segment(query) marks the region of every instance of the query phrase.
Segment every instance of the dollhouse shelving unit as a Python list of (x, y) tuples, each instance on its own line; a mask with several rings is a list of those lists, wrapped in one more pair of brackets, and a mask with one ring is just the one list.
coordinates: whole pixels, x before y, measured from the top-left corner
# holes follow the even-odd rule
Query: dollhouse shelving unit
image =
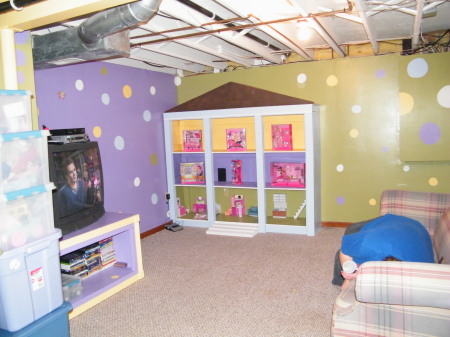
[[(314, 235), (320, 226), (320, 166), (319, 107), (311, 102), (234, 83), (228, 83), (210, 92), (167, 111), (164, 116), (167, 174), (170, 197), (169, 208), (171, 219), (186, 226), (206, 227), (209, 234), (244, 236), (250, 237), (258, 233), (271, 232)], [(271, 182), (271, 166), (273, 162), (282, 163), (292, 163), (302, 165), (306, 172), (305, 186), (274, 186)], [(284, 150), (274, 150), (272, 143), (272, 125), (292, 124), (292, 149)], [(204, 181), (193, 184), (181, 184), (180, 163), (203, 163)], [(183, 145), (183, 134), (185, 130), (200, 130), (202, 135), (202, 148), (197, 152), (186, 151)], [(245, 129), (245, 148), (229, 150), (227, 142), (227, 134), (229, 129)], [(283, 194), (287, 207), (285, 217), (273, 217), (274, 195)], [(241, 183), (233, 183), (233, 163), (237, 160), (241, 161)], [(200, 197), (205, 201), (206, 207), (202, 215), (192, 211), (195, 200)], [(233, 207), (237, 197), (243, 199), (237, 205), (245, 205), (245, 209), (237, 213)], [(302, 212), (298, 212), (305, 200), (307, 205)], [(179, 212), (179, 205), (191, 212)]]

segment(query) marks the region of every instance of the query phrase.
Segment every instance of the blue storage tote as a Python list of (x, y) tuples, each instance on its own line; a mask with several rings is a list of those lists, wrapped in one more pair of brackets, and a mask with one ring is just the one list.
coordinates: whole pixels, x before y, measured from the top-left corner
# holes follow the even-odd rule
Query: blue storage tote
[(31, 114), (31, 92), (24, 90), (0, 90), (0, 133), (9, 132), (29, 131), (32, 129)]
[(49, 177), (48, 152), (47, 138), (51, 133), (47, 130), (37, 130), (35, 131), (8, 133), (0, 134), (0, 160), (1, 164), (0, 177), (0, 193), (6, 193), (34, 186), (49, 183)]
[(60, 270), (59, 251), (59, 239), (61, 235), (60, 229), (54, 229), (52, 234), (24, 246), (4, 252), (0, 257), (0, 329), (11, 331), (19, 330), (61, 306), (63, 302), (62, 286)]
[(63, 305), (36, 321), (22, 329), (15, 332), (11, 332), (4, 330), (0, 330), (0, 337), (70, 337), (70, 328), (68, 316), (68, 312), (73, 308), (69, 302), (64, 302)]
[(54, 232), (54, 219), (53, 212), (52, 191), (55, 187), (53, 183), (44, 184), (25, 189), (0, 195), (0, 252), (20, 247), (24, 245), (46, 236)]

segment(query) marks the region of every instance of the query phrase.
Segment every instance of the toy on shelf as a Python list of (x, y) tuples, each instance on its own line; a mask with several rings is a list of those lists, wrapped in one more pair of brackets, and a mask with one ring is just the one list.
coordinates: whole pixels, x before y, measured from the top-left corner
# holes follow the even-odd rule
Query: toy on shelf
[(197, 152), (202, 151), (202, 130), (183, 130), (183, 151), (188, 152)]
[(305, 187), (305, 163), (271, 163), (271, 171), (270, 169), (271, 177), (271, 185), (275, 186), (298, 187)]
[(304, 200), (304, 201), (297, 211), (295, 215), (294, 214), (294, 219), (297, 219), (304, 209), (306, 205), (306, 200)]
[(242, 184), (242, 160), (232, 160), (232, 165), (231, 163), (232, 169), (232, 184), (234, 185), (238, 185)]
[(193, 212), (198, 213), (206, 213), (207, 209), (206, 203), (203, 197), (197, 197), (194, 204), (192, 208)]
[(180, 217), (185, 216), (187, 214), (187, 210), (186, 207), (181, 205), (180, 198), (177, 198), (177, 216)]
[(229, 215), (241, 217), (245, 215), (246, 214), (245, 207), (245, 203), (243, 195), (234, 195), (231, 199), (231, 210), (230, 208), (226, 215)]
[(254, 217), (258, 217), (258, 208), (257, 206), (253, 206), (248, 209), (248, 215)]
[(272, 216), (275, 218), (286, 218), (287, 216), (287, 203), (286, 194), (273, 194), (273, 199), (274, 207), (272, 211)]
[(244, 128), (234, 128), (232, 129), (226, 129), (226, 133), (227, 151), (246, 151), (246, 129)]
[(181, 183), (184, 184), (193, 184), (204, 183), (204, 163), (202, 162), (193, 162), (191, 163), (180, 163), (180, 167)]
[(293, 150), (292, 141), (292, 124), (273, 124), (271, 128), (272, 130), (272, 150), (284, 151)]

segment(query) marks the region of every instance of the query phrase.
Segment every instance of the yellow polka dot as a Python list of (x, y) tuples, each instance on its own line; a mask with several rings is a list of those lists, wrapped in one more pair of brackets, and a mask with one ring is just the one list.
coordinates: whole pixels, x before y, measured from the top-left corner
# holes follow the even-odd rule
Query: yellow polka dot
[(356, 129), (351, 129), (349, 133), (350, 137), (355, 138), (357, 138), (359, 135), (359, 131)]
[(150, 160), (151, 164), (154, 166), (156, 166), (158, 163), (158, 157), (157, 155), (153, 153), (152, 155), (151, 153)]
[(326, 82), (328, 86), (336, 86), (338, 83), (338, 79), (335, 75), (331, 75), (327, 78)]
[(400, 110), (399, 112), (401, 116), (409, 113), (412, 111), (414, 104), (414, 99), (410, 94), (402, 92), (400, 92), (399, 95)]
[(108, 69), (106, 67), (102, 67), (100, 71), (101, 73), (101, 75), (107, 75), (108, 73)]
[(101, 127), (97, 126), (93, 128), (93, 133), (94, 137), (99, 138), (101, 137), (102, 131)]
[(123, 88), (123, 94), (125, 98), (130, 98), (132, 95), (132, 90), (130, 86), (129, 85), (125, 85)]
[(429, 182), (429, 185), (432, 186), (437, 186), (438, 184), (438, 179), (434, 177), (431, 177), (428, 182)]
[(377, 202), (376, 199), (371, 198), (369, 201), (369, 205), (374, 206), (378, 203)]

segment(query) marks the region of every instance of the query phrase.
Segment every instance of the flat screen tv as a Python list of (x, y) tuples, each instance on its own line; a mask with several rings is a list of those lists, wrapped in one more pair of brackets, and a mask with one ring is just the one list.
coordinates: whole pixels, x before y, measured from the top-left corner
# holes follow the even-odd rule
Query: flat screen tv
[(50, 179), (56, 186), (56, 190), (53, 191), (53, 203), (55, 227), (61, 229), (63, 236), (83, 228), (91, 224), (101, 217), (105, 213), (104, 206), (104, 187), (102, 166), (99, 147), (97, 142), (81, 142), (79, 143), (57, 144), (49, 144), (49, 163)]

